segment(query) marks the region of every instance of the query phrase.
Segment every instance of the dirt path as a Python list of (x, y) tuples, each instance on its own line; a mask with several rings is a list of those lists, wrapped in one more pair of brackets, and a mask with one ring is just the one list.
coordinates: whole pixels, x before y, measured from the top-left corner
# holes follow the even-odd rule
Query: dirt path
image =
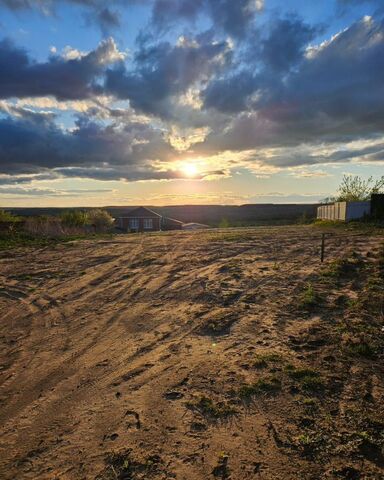
[[(0, 366), (0, 477), (6, 479), (94, 479), (123, 478), (201, 480), (213, 478), (284, 480), (331, 478), (381, 478), (383, 454), (372, 445), (366, 452), (358, 438), (371, 435), (368, 428), (347, 432), (351, 413), (368, 417), (383, 408), (383, 369), (379, 350), (372, 359), (340, 355), (340, 330), (335, 325), (346, 315), (338, 299), (353, 300), (359, 287), (353, 277), (336, 286), (318, 282), (320, 267), (318, 256), (319, 232), (308, 227), (278, 228), (115, 237), (111, 240), (75, 242), (47, 248), (15, 251), (0, 258)], [(367, 262), (373, 262), (383, 237), (330, 237), (327, 247), (327, 266), (349, 252)], [(297, 307), (309, 281), (325, 300), (307, 311)], [(292, 373), (292, 367), (311, 369), (324, 380), (308, 390)], [(257, 385), (252, 392), (239, 393), (243, 385)]]

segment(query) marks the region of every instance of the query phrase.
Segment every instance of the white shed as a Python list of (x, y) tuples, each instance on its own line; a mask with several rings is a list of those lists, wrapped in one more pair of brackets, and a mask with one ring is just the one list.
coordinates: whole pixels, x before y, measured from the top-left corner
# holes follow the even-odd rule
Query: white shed
[(348, 221), (358, 219), (370, 214), (371, 208), (371, 201), (364, 201), (362, 202), (336, 202), (332, 204), (323, 205), (318, 207), (317, 212), (317, 218), (320, 219), (325, 220)]

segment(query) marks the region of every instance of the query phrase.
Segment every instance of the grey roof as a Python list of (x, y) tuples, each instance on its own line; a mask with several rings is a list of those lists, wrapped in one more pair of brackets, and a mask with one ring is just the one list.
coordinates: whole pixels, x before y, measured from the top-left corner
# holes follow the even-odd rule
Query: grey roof
[(124, 215), (124, 217), (132, 218), (157, 218), (161, 217), (161, 215), (145, 207), (138, 207)]

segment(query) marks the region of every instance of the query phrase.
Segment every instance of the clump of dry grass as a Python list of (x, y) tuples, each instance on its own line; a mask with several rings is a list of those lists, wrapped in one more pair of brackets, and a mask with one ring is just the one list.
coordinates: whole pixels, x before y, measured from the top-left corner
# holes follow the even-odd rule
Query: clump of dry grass
[(236, 317), (233, 312), (228, 313), (226, 312), (220, 312), (215, 314), (204, 320), (202, 324), (199, 329), (199, 333), (203, 335), (207, 335), (216, 336), (223, 335), (229, 333), (232, 326), (236, 320)]
[(103, 473), (97, 477), (97, 480), (131, 480), (147, 478), (152, 475), (162, 470), (161, 469), (161, 458), (157, 455), (152, 455), (140, 461), (133, 458), (131, 449), (118, 452), (112, 452), (108, 454), (105, 459), (106, 467)]
[(237, 413), (236, 409), (230, 405), (226, 402), (216, 402), (210, 398), (203, 396), (195, 400), (191, 401), (187, 403), (187, 407), (192, 410), (197, 411), (204, 416), (206, 416), (217, 420), (227, 418)]

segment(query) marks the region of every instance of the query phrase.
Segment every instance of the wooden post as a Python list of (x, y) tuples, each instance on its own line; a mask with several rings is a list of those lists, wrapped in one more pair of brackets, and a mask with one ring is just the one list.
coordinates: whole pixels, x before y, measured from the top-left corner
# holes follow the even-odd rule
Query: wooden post
[(321, 263), (323, 263), (324, 259), (325, 243), (325, 233), (322, 234), (321, 249)]

